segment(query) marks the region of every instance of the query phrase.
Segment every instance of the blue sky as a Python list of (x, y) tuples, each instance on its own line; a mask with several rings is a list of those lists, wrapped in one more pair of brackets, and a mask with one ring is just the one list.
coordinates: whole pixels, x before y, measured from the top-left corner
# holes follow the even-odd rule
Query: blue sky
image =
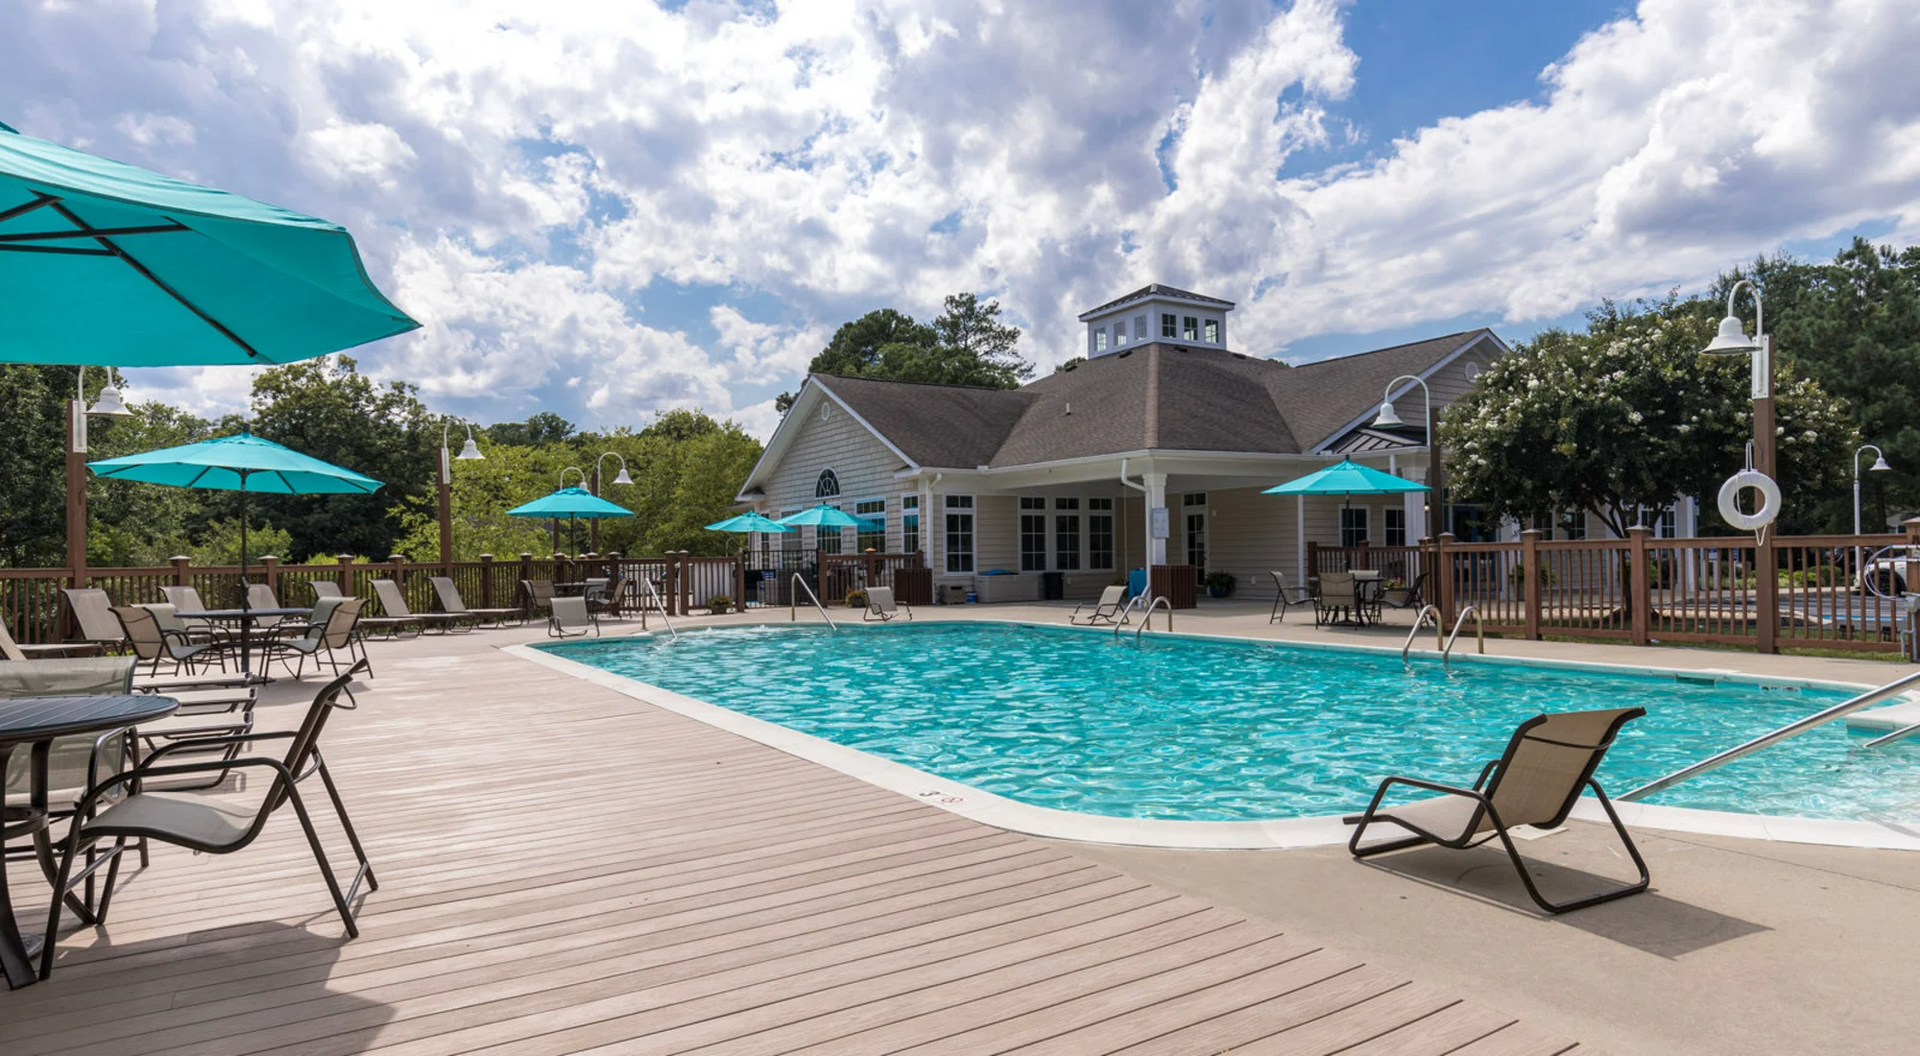
[[(350, 226), (377, 281), (425, 327), (356, 353), (365, 370), (418, 383), (431, 406), (486, 422), (552, 409), (588, 426), (642, 425), (662, 409), (697, 405), (765, 434), (777, 419), (772, 407), (839, 323), (877, 306), (932, 316), (946, 293), (971, 289), (1000, 299), (1042, 370), (1080, 351), (1076, 312), (1150, 281), (1196, 288), (1240, 303), (1228, 330), (1241, 350), (1301, 361), (1487, 324), (1512, 341), (1579, 318), (1597, 300), (1702, 288), (1719, 271), (1767, 251), (1825, 257), (1854, 234), (1911, 242), (1920, 195), (1920, 6), (1904, 0), (1554, 0), (1159, 1), (1094, 5), (1066, 0), (817, 0), (535, 5), (506, 0), (170, 0), (24, 1), (0, 45), (1, 119), (32, 133), (307, 211)], [(216, 412), (244, 401), (248, 372), (213, 368), (139, 373), (131, 393)]]

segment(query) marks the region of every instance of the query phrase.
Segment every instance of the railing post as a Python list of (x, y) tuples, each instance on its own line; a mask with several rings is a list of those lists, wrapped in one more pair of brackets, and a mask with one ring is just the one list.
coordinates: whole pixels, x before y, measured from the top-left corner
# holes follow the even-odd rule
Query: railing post
[(1442, 532), (1434, 542), (1435, 566), (1433, 573), (1436, 601), (1444, 625), (1450, 626), (1454, 617), (1455, 578), (1451, 555), (1449, 549), (1456, 539), (1451, 532)]
[(679, 591), (679, 577), (675, 552), (666, 549), (663, 553), (663, 577), (664, 596), (661, 600), (666, 616), (679, 615), (678, 607)]
[(175, 555), (169, 559), (174, 575), (174, 585), (183, 587), (191, 585), (191, 575), (190, 571), (191, 557), (184, 555)]
[(693, 591), (692, 556), (689, 551), (682, 549), (679, 553), (679, 560), (682, 571), (681, 581), (683, 592), (681, 608), (681, 613), (690, 612), (694, 605)]
[(392, 570), (392, 575), (397, 588), (401, 591), (402, 596), (405, 596), (406, 583), (405, 574), (405, 556), (400, 554), (391, 554), (389, 560)]
[(337, 578), (337, 583), (342, 594), (347, 597), (356, 597), (353, 569), (354, 557), (350, 554), (335, 555), (338, 563)]
[(735, 604), (734, 611), (744, 611), (745, 605), (746, 583), (746, 556), (744, 550), (735, 553), (734, 570), (734, 589), (732, 593)]
[[(1317, 579), (1319, 568), (1318, 553), (1319, 545), (1316, 541), (1310, 540), (1306, 542), (1306, 562), (1304, 574), (1309, 583)], [(1304, 582), (1301, 587), (1308, 586)]]
[(1628, 529), (1630, 570), (1627, 603), (1629, 607), (1632, 642), (1636, 645), (1649, 645), (1651, 640), (1651, 583), (1648, 542), (1652, 529), (1645, 525), (1634, 525)]
[(1769, 533), (1763, 542), (1758, 542), (1755, 548), (1756, 582), (1756, 650), (1762, 653), (1774, 653), (1778, 651), (1776, 642), (1780, 619), (1778, 604), (1779, 587), (1777, 561), (1773, 544)]
[(1349, 556), (1349, 571), (1355, 568), (1367, 569), (1373, 567), (1368, 562), (1368, 540), (1363, 538), (1359, 542), (1356, 548), (1357, 552)]
[[(533, 577), (533, 554), (526, 552), (519, 554), (519, 580), (530, 581)], [(527, 618), (531, 619), (533, 615), (531, 597), (521, 595), (517, 589), (515, 594)]]
[(488, 608), (499, 607), (495, 605), (496, 590), (494, 582), (494, 557), (489, 553), (482, 553), (479, 558), (481, 566), (481, 608)]
[(1529, 528), (1521, 532), (1522, 552), (1522, 569), (1525, 623), (1525, 636), (1532, 641), (1541, 639), (1543, 570), (1538, 544), (1543, 534), (1540, 530)]
[(279, 598), (278, 582), (280, 558), (271, 555), (261, 557), (262, 575), (263, 582), (275, 598)]

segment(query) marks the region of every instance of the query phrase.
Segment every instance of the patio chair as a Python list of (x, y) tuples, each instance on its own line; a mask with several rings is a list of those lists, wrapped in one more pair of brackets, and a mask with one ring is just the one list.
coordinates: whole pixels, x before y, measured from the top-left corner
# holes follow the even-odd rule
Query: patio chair
[[(1553, 915), (1620, 898), (1646, 890), (1651, 880), (1646, 864), (1593, 774), (1624, 724), (1647, 713), (1638, 707), (1542, 714), (1519, 724), (1501, 757), (1485, 766), (1471, 788), (1462, 788), (1401, 776), (1391, 776), (1382, 782), (1365, 812), (1343, 819), (1357, 827), (1348, 845), (1352, 855), (1362, 858), (1429, 843), (1455, 849), (1471, 848), (1498, 837), (1534, 903)], [(1540, 892), (1509, 834), (1522, 824), (1548, 830), (1562, 824), (1585, 788), (1591, 788), (1640, 874), (1637, 883), (1565, 902), (1549, 902)], [(1387, 808), (1381, 805), (1386, 793), (1396, 784), (1443, 794)], [(1370, 825), (1387, 821), (1414, 834), (1362, 847), (1360, 841)]]
[(465, 616), (477, 621), (490, 621), (497, 625), (503, 624), (505, 620), (519, 615), (521, 610), (514, 608), (491, 608), (475, 609), (468, 607), (461, 596), (456, 584), (450, 577), (438, 576), (430, 578), (442, 611), (457, 616)]
[(889, 622), (903, 616), (909, 623), (913, 618), (911, 607), (896, 602), (892, 587), (868, 587), (866, 591), (868, 598), (867, 608), (862, 614), (862, 622)]
[(552, 580), (520, 580), (523, 605), (523, 621), (532, 619), (543, 613), (551, 613), (551, 603), (555, 596)]
[(0, 655), (9, 661), (23, 661), (29, 659), (71, 657), (99, 654), (100, 648), (97, 644), (84, 642), (37, 644), (33, 643), (21, 644), (14, 639), (6, 625), (4, 615), (0, 613)]
[(1316, 626), (1329, 626), (1349, 622), (1365, 623), (1365, 612), (1359, 592), (1360, 585), (1351, 572), (1321, 572), (1319, 579), (1319, 588), (1314, 597)]
[(422, 627), (437, 627), (443, 632), (451, 630), (457, 617), (448, 613), (414, 613), (410, 611), (397, 582), (390, 579), (374, 579), (372, 585), (385, 616), (393, 620), (410, 621)]
[(618, 573), (605, 582), (601, 589), (596, 591), (589, 587), (588, 598), (590, 607), (600, 614), (618, 618), (622, 610), (625, 596), (628, 590), (628, 579), (624, 573)]
[(1269, 623), (1282, 622), (1290, 605), (1305, 604), (1311, 600), (1311, 595), (1304, 587), (1289, 587), (1286, 582), (1285, 573), (1270, 569), (1269, 574), (1273, 579), (1276, 590), (1276, 597)]
[[(179, 744), (160, 749), (129, 770), (92, 786), (77, 808), (82, 823), (70, 826), (56, 879), (40, 969), (42, 980), (51, 976), (63, 898), (103, 862), (111, 861), (95, 922), (105, 925), (119, 864), (119, 853), (90, 861), (77, 875), (73, 870), (76, 856), (109, 839), (117, 852), (130, 840), (150, 839), (212, 854), (232, 854), (250, 845), (281, 806), (292, 805), (350, 939), (359, 935), (352, 905), (364, 880), (369, 891), (378, 890), (378, 882), (319, 749), (319, 740), (332, 710), (354, 708), (347, 686), (365, 666), (358, 664), (319, 691), (297, 731), (254, 733), (218, 739), (243, 747), (281, 739), (289, 742), (285, 756), (244, 756), (182, 763), (170, 758), (183, 749)], [(179, 791), (148, 791), (144, 785), (152, 778), (194, 774), (226, 775), (251, 770), (269, 771), (272, 779), (259, 805), (246, 809), (226, 798)], [(358, 868), (345, 891), (340, 888), (299, 787), (317, 773), (353, 850)], [(95, 815), (92, 811), (115, 794), (125, 797)]]
[(556, 597), (551, 600), (548, 622), (548, 636), (561, 638), (583, 636), (590, 632), (597, 638), (600, 634), (597, 617), (589, 607), (584, 597)]
[(227, 642), (194, 641), (182, 628), (165, 626), (160, 617), (162, 610), (177, 623), (172, 605), (113, 606), (108, 610), (121, 628), (123, 636), (138, 660), (148, 662), (152, 673), (157, 676), (161, 659), (172, 661), (176, 670), (191, 674), (199, 664), (217, 660), (224, 672)]
[(317, 579), (307, 581), (316, 601), (322, 598), (342, 598), (346, 596), (336, 581), (328, 579)]
[[(247, 606), (252, 609), (270, 610), (282, 607), (272, 588), (264, 583), (254, 583), (247, 586)], [(256, 632), (275, 632), (287, 625), (287, 618), (282, 616), (254, 617), (251, 622)]]
[(1425, 605), (1424, 594), (1428, 573), (1422, 572), (1415, 577), (1406, 588), (1387, 588), (1382, 591), (1377, 604), (1394, 609), (1417, 609)]
[(126, 644), (125, 633), (114, 618), (112, 602), (105, 590), (98, 588), (61, 588), (81, 640), (97, 644), (106, 649), (118, 649)]
[(1112, 624), (1118, 621), (1124, 623), (1131, 621), (1121, 615), (1126, 603), (1126, 586), (1116, 584), (1105, 587), (1090, 611), (1085, 611), (1087, 603), (1080, 603), (1069, 615), (1069, 622), (1075, 624), (1095, 625), (1103, 623)]
[[(322, 598), (316, 600), (312, 618), (300, 636), (277, 640), (271, 644), (270, 658), (277, 657), (296, 679), (303, 677), (305, 661), (313, 657), (318, 671), (323, 653), (335, 676), (341, 673), (338, 658), (340, 652), (346, 652), (350, 665), (356, 660), (366, 662), (365, 651), (355, 632), (366, 599)], [(298, 657), (298, 667), (288, 667), (289, 655)], [(370, 663), (366, 664), (371, 678)]]

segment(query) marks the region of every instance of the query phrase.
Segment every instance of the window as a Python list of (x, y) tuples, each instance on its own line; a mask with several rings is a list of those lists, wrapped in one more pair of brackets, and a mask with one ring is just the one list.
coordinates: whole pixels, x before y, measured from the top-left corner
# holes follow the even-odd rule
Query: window
[(1204, 342), (1211, 344), (1220, 344), (1219, 332), (1220, 326), (1219, 321), (1209, 319), (1204, 322)]
[(1406, 513), (1404, 508), (1389, 507), (1383, 511), (1383, 524), (1384, 546), (1407, 546)]
[[(1077, 571), (1081, 566), (1081, 522), (1078, 514), (1055, 516), (1055, 568), (1061, 571)], [(1077, 500), (1061, 500), (1061, 502), (1073, 502), (1077, 508)]]
[(1037, 497), (1021, 497), (1020, 502), (1021, 511), (1019, 524), (1021, 572), (1045, 571), (1046, 567), (1046, 519), (1044, 513), (1045, 499)]
[(921, 547), (919, 515), (920, 496), (916, 495), (907, 495), (902, 497), (902, 552), (911, 553), (920, 551)]
[(1148, 318), (1144, 313), (1135, 317), (1133, 321), (1133, 335), (1136, 342), (1148, 340)]
[(1341, 511), (1341, 547), (1356, 547), (1368, 541), (1368, 510), (1364, 507), (1353, 508), (1343, 507)]
[(1077, 498), (1064, 497), (1055, 499), (1055, 510), (1079, 510), (1081, 501)]
[(1177, 317), (1172, 314), (1161, 314), (1161, 336), (1165, 338), (1172, 338), (1177, 337)]
[(840, 496), (840, 490), (836, 474), (830, 469), (823, 469), (817, 477), (814, 494), (815, 498), (828, 498)]
[(1115, 348), (1125, 345), (1128, 341), (1128, 334), (1126, 324), (1124, 320), (1115, 323), (1112, 329), (1113, 337), (1113, 344)]
[(1188, 493), (1183, 495), (1182, 502), (1183, 506), (1205, 506), (1207, 502), (1207, 494), (1203, 492), (1198, 493)]
[(971, 573), (974, 569), (974, 504), (972, 496), (958, 495), (945, 496), (945, 512), (946, 572), (951, 573)]
[(871, 527), (865, 527), (856, 530), (856, 548), (858, 552), (874, 551), (883, 552), (887, 549), (886, 534), (886, 501), (882, 498), (858, 501), (855, 505), (854, 514), (868, 520)]
[(1564, 509), (1558, 512), (1558, 525), (1561, 539), (1572, 541), (1583, 540), (1587, 538), (1585, 511), (1578, 509)]
[(1103, 327), (1093, 329), (1094, 349), (1096, 353), (1107, 350), (1107, 330)]
[(1197, 317), (1184, 317), (1182, 331), (1182, 339), (1188, 341), (1197, 341), (1199, 333)]
[(1667, 505), (1657, 510), (1657, 516), (1653, 524), (1654, 530), (1653, 537), (1670, 539), (1677, 537), (1677, 513), (1675, 505)]
[(1110, 498), (1093, 498), (1088, 500), (1087, 537), (1087, 567), (1091, 570), (1102, 571), (1115, 569), (1115, 537), (1114, 500)]

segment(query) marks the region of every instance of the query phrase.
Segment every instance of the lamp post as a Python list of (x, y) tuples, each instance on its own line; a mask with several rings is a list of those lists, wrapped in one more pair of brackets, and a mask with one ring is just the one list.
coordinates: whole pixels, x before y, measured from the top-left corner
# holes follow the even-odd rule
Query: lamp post
[(1403, 381), (1412, 381), (1422, 388), (1425, 404), (1425, 442), (1429, 452), (1429, 497), (1426, 519), (1426, 538), (1436, 539), (1446, 523), (1442, 485), (1441, 450), (1434, 428), (1431, 393), (1425, 380), (1413, 375), (1401, 375), (1388, 383), (1377, 415), (1372, 424), (1376, 427), (1395, 427), (1404, 425), (1393, 406), (1393, 388)]
[[(1751, 281), (1742, 279), (1736, 282), (1727, 294), (1727, 315), (1720, 321), (1716, 335), (1701, 354), (1733, 356), (1747, 354), (1751, 356), (1752, 373), (1751, 390), (1753, 405), (1754, 470), (1776, 479), (1775, 414), (1772, 380), (1772, 342), (1764, 330), (1764, 310), (1760, 291)], [(1735, 299), (1743, 286), (1751, 293), (1756, 309), (1756, 333), (1749, 339), (1734, 309)]]
[(84, 389), (85, 366), (77, 367), (76, 398), (70, 402), (66, 459), (66, 548), (74, 588), (86, 587), (87, 549), (86, 464), (88, 449), (87, 419), (89, 415), (120, 418), (133, 416), (124, 404), (121, 392), (113, 385), (110, 367), (108, 382), (93, 407), (87, 408)]
[[(1870, 449), (1876, 456), (1874, 463), (1869, 468), (1868, 472), (1890, 472), (1892, 468), (1885, 459), (1881, 449), (1872, 444), (1860, 445), (1853, 454), (1852, 468), (1853, 532), (1857, 537), (1862, 531), (1862, 510), (1859, 456)], [(1864, 548), (1856, 546), (1856, 567), (1864, 570)]]
[[(473, 436), (471, 424), (461, 419), (449, 418), (443, 422), (443, 434), (439, 452), (438, 494), (439, 544), (443, 574), (451, 577), (453, 560), (451, 525), (451, 461), (455, 458), (462, 460), (483, 460), (485, 456), (481, 453)], [(466, 426), (467, 438), (459, 454), (450, 457), (448, 438), (450, 427), (457, 419)]]
[[(619, 462), (620, 470), (611, 483), (617, 485), (629, 485), (633, 483), (629, 475), (623, 456), (614, 451), (605, 451), (597, 458), (591, 480), (590, 490), (597, 498), (600, 494), (601, 464), (606, 457), (614, 457)], [(599, 518), (594, 518), (590, 527), (590, 550), (596, 554), (600, 552), (600, 543), (598, 533)]]

